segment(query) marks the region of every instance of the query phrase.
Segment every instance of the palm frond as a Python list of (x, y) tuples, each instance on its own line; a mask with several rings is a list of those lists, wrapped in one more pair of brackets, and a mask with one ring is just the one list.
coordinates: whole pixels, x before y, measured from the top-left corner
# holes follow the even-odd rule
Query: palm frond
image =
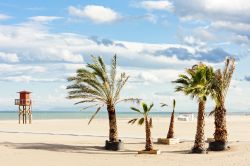
[(212, 97), (216, 103), (217, 106), (223, 106), (225, 102), (225, 97), (226, 99), (227, 94), (232, 78), (235, 68), (235, 59), (233, 58), (227, 58), (225, 61), (225, 65), (223, 71), (223, 73), (220, 69), (215, 72), (215, 79), (213, 82), (212, 86), (214, 90), (214, 92), (212, 95)]
[(73, 83), (67, 87), (68, 91), (68, 99), (82, 99), (75, 104), (88, 103), (94, 103), (95, 106), (103, 104), (116, 106), (114, 105), (122, 101), (127, 102), (131, 101), (132, 102), (139, 102), (140, 99), (134, 98), (120, 99), (120, 93), (122, 89), (126, 83), (129, 77), (123, 72), (118, 80), (116, 80), (116, 67), (117, 63), (116, 58), (116, 54), (112, 60), (110, 74), (107, 73), (107, 69), (103, 59), (99, 57), (92, 56), (93, 63), (86, 64), (86, 67), (81, 68), (76, 71), (76, 75), (68, 78), (68, 82)]
[(134, 118), (136, 119), (129, 120), (128, 123), (129, 124), (134, 124), (137, 120), (139, 118)]
[(168, 106), (168, 105), (164, 103), (160, 103), (161, 105), (161, 107), (165, 107)]
[(120, 79), (117, 81), (115, 94), (114, 97), (114, 103), (115, 103), (119, 100), (119, 96), (122, 89), (126, 83), (129, 77), (128, 75), (127, 77), (125, 73), (121, 73)]
[(143, 125), (144, 123), (144, 117), (143, 117), (138, 121), (138, 125)]
[(103, 58), (99, 56), (98, 59), (98, 63), (102, 70), (103, 76), (105, 79), (104, 83), (107, 83), (107, 86), (109, 89), (110, 94), (109, 94), (111, 97), (111, 91), (112, 93), (111, 89), (111, 85), (110, 78), (109, 79), (105, 64)]
[(224, 92), (224, 96), (226, 97), (228, 90), (229, 87), (231, 82), (232, 78), (235, 68), (235, 60), (236, 59), (232, 58), (228, 61), (230, 61), (230, 63), (228, 71), (225, 75), (224, 78), (225, 76), (224, 80), (225, 88)]
[(99, 104), (100, 106), (99, 102), (98, 104), (90, 105), (82, 108), (81, 111), (94, 107), (98, 106)]
[(98, 82), (98, 80), (94, 79), (82, 79), (82, 82), (86, 84), (97, 91), (98, 95), (103, 97), (104, 98), (108, 98), (109, 96), (109, 89), (105, 85)]
[(103, 71), (103, 72), (107, 73), (106, 67), (102, 58), (102, 57), (99, 56), (98, 59), (98, 61)]
[(177, 86), (175, 88), (176, 92), (182, 92), (186, 95), (190, 95), (192, 99), (193, 98), (196, 97), (200, 100), (205, 100), (206, 98), (206, 96), (210, 95), (212, 92), (212, 86), (211, 81), (213, 80), (214, 76), (213, 68), (205, 65), (205, 64), (200, 63), (196, 65), (195, 65), (191, 68), (186, 70), (187, 75), (181, 74), (180, 74), (178, 79), (172, 82), (177, 84)]
[(93, 103), (98, 102), (97, 99), (93, 99), (89, 100), (84, 100), (74, 103), (75, 105), (85, 103)]
[(130, 107), (130, 109), (136, 112), (141, 113), (142, 113), (140, 110), (134, 107)]
[(102, 106), (100, 108), (99, 106), (93, 115), (92, 115), (88, 123), (88, 126), (91, 122), (95, 117), (100, 110), (101, 110)]
[(112, 96), (114, 95), (115, 84), (116, 74), (116, 67), (117, 63), (116, 56), (115, 54), (114, 57), (112, 59), (111, 65), (110, 80), (110, 84)]
[(154, 105), (152, 102), (147, 111), (147, 113), (151, 111), (151, 110)]
[(116, 102), (116, 104), (122, 102), (130, 102), (138, 104), (140, 103), (141, 99), (137, 98), (129, 98), (125, 99), (119, 100)]
[(100, 77), (100, 79), (103, 83), (106, 82), (105, 77), (104, 77), (102, 69), (96, 64), (87, 64), (87, 67), (93, 70), (93, 72), (92, 73), (98, 77), (99, 79)]
[[(67, 90), (68, 89), (72, 90), (68, 92), (70, 95), (79, 93), (83, 93), (93, 95), (100, 97), (105, 98), (105, 93), (103, 87), (100, 85), (94, 80), (89, 79), (85, 79), (77, 78), (77, 79), (82, 82), (81, 83), (77, 83), (67, 86)], [(82, 80), (79, 80), (80, 79)]]
[(188, 80), (181, 78), (179, 78), (176, 80), (172, 82), (175, 83), (182, 84), (187, 86), (189, 82), (188, 81)]
[(210, 112), (209, 115), (210, 116), (214, 115), (215, 114), (215, 110), (214, 110)]
[(148, 110), (148, 107), (146, 103), (142, 102), (142, 106), (143, 108), (144, 114), (146, 114)]

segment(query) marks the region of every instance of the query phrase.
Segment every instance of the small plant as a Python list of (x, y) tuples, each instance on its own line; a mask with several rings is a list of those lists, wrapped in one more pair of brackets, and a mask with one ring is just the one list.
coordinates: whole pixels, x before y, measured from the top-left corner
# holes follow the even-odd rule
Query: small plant
[[(174, 120), (175, 116), (174, 115), (175, 111), (176, 101), (177, 100), (173, 99), (173, 108), (171, 116), (169, 128), (167, 136), (167, 139), (174, 138)], [(163, 103), (162, 102), (161, 107), (164, 107), (168, 105)]]
[(145, 151), (152, 151), (153, 149), (153, 142), (151, 136), (152, 120), (152, 118), (148, 117), (148, 115), (154, 105), (153, 106), (153, 102), (148, 108), (148, 105), (146, 103), (142, 102), (142, 105), (143, 111), (140, 110), (134, 107), (131, 107), (131, 111), (132, 110), (141, 114), (144, 117), (138, 118), (133, 119), (128, 122), (130, 124), (134, 124), (136, 121), (138, 124), (139, 125), (143, 125), (145, 123), (146, 140)]

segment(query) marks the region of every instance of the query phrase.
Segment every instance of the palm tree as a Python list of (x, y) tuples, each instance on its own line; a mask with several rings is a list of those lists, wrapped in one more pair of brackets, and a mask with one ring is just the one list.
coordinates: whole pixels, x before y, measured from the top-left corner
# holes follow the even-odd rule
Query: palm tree
[(225, 145), (227, 142), (227, 135), (226, 118), (226, 114), (225, 101), (230, 84), (235, 68), (235, 59), (233, 58), (226, 58), (225, 63), (225, 65), (223, 71), (220, 69), (216, 71), (215, 76), (214, 84), (213, 89), (214, 87), (214, 93), (212, 93), (212, 97), (216, 104), (215, 109), (209, 115), (214, 114), (215, 118), (215, 131), (214, 136), (215, 142), (210, 144), (214, 145), (216, 146), (210, 146), (209, 149), (214, 150), (225, 150)]
[(205, 138), (204, 134), (205, 118), (205, 106), (207, 98), (211, 93), (212, 89), (212, 83), (211, 83), (214, 77), (214, 73), (213, 68), (205, 65), (206, 64), (199, 63), (198, 65), (194, 65), (191, 69), (186, 69), (187, 75), (183, 74), (180, 74), (178, 79), (172, 82), (179, 84), (176, 88), (177, 93), (178, 92), (182, 92), (186, 95), (190, 95), (192, 99), (193, 98), (197, 98), (199, 103), (198, 107), (198, 111), (197, 126), (195, 140), (194, 147), (192, 148), (192, 152), (195, 153), (204, 153), (205, 151)]
[(117, 64), (116, 55), (112, 58), (110, 73), (109, 75), (105, 64), (101, 57), (92, 56), (93, 64), (87, 64), (87, 67), (76, 70), (76, 76), (70, 77), (69, 76), (68, 81), (73, 83), (66, 88), (70, 90), (68, 97), (70, 99), (79, 99), (81, 100), (74, 104), (78, 104), (93, 103), (82, 109), (87, 109), (93, 107), (97, 107), (96, 112), (92, 116), (88, 124), (93, 120), (97, 113), (105, 106), (106, 106), (109, 118), (109, 140), (112, 144), (112, 142), (119, 142), (118, 135), (116, 117), (116, 111), (115, 107), (117, 103), (129, 101), (135, 102), (133, 101), (139, 102), (139, 99), (130, 98), (124, 99), (120, 99), (120, 93), (122, 89), (130, 77), (125, 74), (126, 73), (121, 73), (118, 79), (116, 77), (117, 72), (116, 68)]
[(146, 140), (145, 151), (152, 151), (153, 149), (153, 142), (151, 136), (151, 132), (150, 128), (152, 128), (152, 118), (149, 118), (148, 115), (151, 110), (153, 106), (153, 103), (148, 107), (146, 103), (142, 102), (142, 105), (143, 111), (140, 110), (134, 107), (131, 107), (131, 111), (132, 110), (139, 113), (143, 115), (143, 117), (139, 118), (137, 118), (133, 119), (128, 122), (130, 124), (134, 124), (137, 120), (139, 125), (143, 125), (145, 123)]
[[(176, 102), (174, 98), (173, 100), (173, 108), (172, 112), (171, 117), (169, 128), (167, 136), (167, 139), (172, 138), (174, 138), (174, 117)], [(162, 104), (161, 107), (168, 106), (166, 104)]]

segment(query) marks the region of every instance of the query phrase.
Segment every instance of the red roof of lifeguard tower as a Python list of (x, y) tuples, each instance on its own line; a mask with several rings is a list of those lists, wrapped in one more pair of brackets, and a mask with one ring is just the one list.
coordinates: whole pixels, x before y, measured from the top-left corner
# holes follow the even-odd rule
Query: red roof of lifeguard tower
[(26, 94), (33, 93), (25, 90), (21, 91), (16, 93), (28, 93)]

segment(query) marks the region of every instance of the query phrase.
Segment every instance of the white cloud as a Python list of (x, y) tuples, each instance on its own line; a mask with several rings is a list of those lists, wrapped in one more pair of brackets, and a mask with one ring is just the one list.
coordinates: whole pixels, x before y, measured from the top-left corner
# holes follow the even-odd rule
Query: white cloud
[(250, 38), (249, 40), (248, 36), (244, 35), (236, 35), (232, 37), (232, 40), (237, 43), (243, 45), (241, 44), (246, 44), (250, 45)]
[(31, 78), (32, 80), (31, 76), (8, 76), (10, 77), (5, 77), (0, 79), (2, 81), (7, 81), (22, 82), (30, 82)]
[[(9, 52), (15, 52), (18, 56), (20, 62), (47, 62), (51, 61), (56, 62), (63, 62), (80, 63), (85, 62), (83, 58), (80, 51), (75, 48), (78, 46), (69, 44), (70, 41), (67, 41), (66, 38), (69, 39), (74, 38), (67, 34), (51, 34), (42, 27), (34, 27), (31, 25), (23, 24), (25, 25), (9, 26), (3, 26), (5, 25), (0, 26), (0, 48), (8, 51)], [(10, 57), (12, 57), (14, 60), (14, 54)]]
[(77, 69), (85, 67), (85, 65), (81, 64), (64, 64), (63, 67), (64, 70), (71, 71), (76, 71)]
[(182, 72), (183, 68), (182, 70), (170, 69), (149, 69), (145, 70), (145, 68), (128, 68), (120, 67), (118, 68), (119, 70), (117, 71), (123, 71), (127, 73), (130, 77), (129, 81), (132, 83), (136, 83), (141, 84), (143, 83), (148, 84), (165, 84), (172, 81), (172, 80), (176, 79), (179, 73)]
[[(15, 52), (18, 56), (20, 63), (71, 63), (79, 64), (84, 63), (84, 55), (88, 60), (90, 55), (103, 55), (109, 57), (116, 53), (120, 58), (122, 65), (130, 65), (135, 67), (139, 67), (160, 68), (166, 67), (167, 68), (182, 68), (191, 63), (196, 63), (195, 58), (192, 59), (195, 61), (185, 60), (185, 54), (181, 59), (175, 58), (177, 57), (161, 54), (155, 54), (159, 50), (165, 50), (170, 48), (183, 49), (187, 50), (189, 53), (193, 54), (201, 48), (194, 48), (191, 46), (176, 44), (153, 44), (137, 42), (118, 41), (114, 41), (106, 39), (99, 39), (96, 41), (89, 37), (67, 33), (60, 33), (54, 34), (50, 32), (42, 27), (38, 27), (27, 24), (20, 24), (18, 25), (9, 26), (1, 25), (0, 28), (0, 49), (4, 50), (7, 52)], [(136, 62), (140, 60), (140, 64)], [(117, 45), (119, 43), (122, 47)], [(190, 58), (192, 58), (191, 54)]]
[(4, 62), (15, 63), (19, 61), (17, 54), (13, 53), (10, 53), (0, 52), (0, 62)]
[(6, 20), (11, 18), (11, 16), (3, 14), (0, 14), (0, 20)]
[(138, 80), (144, 82), (159, 83), (161, 83), (161, 80), (159, 78), (152, 74), (148, 72), (142, 72), (140, 73), (136, 76), (137, 81)]
[(28, 18), (32, 21), (39, 22), (50, 22), (55, 20), (62, 19), (62, 17), (50, 16), (36, 16)]
[[(248, 83), (244, 81), (232, 80), (231, 85), (229, 89), (226, 101), (226, 107), (231, 110), (241, 111), (245, 111), (249, 110), (250, 106), (250, 101), (249, 97), (247, 97), (250, 92), (249, 83)], [(237, 107), (240, 105), (241, 105), (241, 108)]]
[[(67, 76), (71, 75), (77, 69), (84, 66), (85, 61), (89, 62), (90, 58), (90, 55), (103, 56), (106, 60), (111, 58), (116, 53), (118, 56), (118, 64), (122, 66), (142, 68), (138, 72), (134, 70), (128, 73), (136, 81), (143, 81), (149, 83), (149, 84), (153, 82), (158, 84), (169, 81), (169, 77), (173, 78), (173, 72), (176, 76), (176, 71), (170, 71), (171, 69), (178, 70), (192, 65), (198, 62), (189, 55), (189, 59), (185, 59), (185, 55), (180, 59), (176, 56), (171, 56), (163, 54), (157, 54), (156, 52), (160, 50), (165, 50), (171, 48), (187, 50), (190, 54), (194, 54), (199, 49), (192, 46), (176, 44), (154, 44), (138, 42), (116, 41), (105, 39), (92, 40), (94, 39), (86, 36), (67, 33), (60, 33), (54, 34), (45, 29), (37, 27), (30, 26), (26, 24), (19, 24), (21, 25), (5, 26), (0, 26), (0, 49), (6, 52), (15, 52), (19, 60), (15, 66), (10, 64), (0, 64), (0, 74), (3, 79), (1, 81), (29, 82), (42, 82), (57, 81), (53, 78), (59, 78), (65, 80)], [(34, 63), (39, 65), (33, 66)], [(122, 47), (117, 45), (119, 43)], [(168, 73), (167, 75), (163, 73)]]
[(52, 78), (34, 78), (31, 76), (25, 75), (21, 75), (19, 76), (9, 76), (1, 78), (0, 77), (0, 81), (6, 81), (10, 82), (8, 81), (15, 82), (27, 82), (25, 83), (32, 82), (51, 82), (66, 81), (62, 79)]
[(139, 2), (136, 4), (135, 5), (135, 6), (144, 8), (148, 10), (165, 10), (170, 11), (172, 10), (174, 6), (173, 5), (170, 1), (166, 0), (161, 0), (155, 1), (149, 0), (147, 1), (143, 1)]
[[(174, 13), (179, 17), (181, 21), (188, 21), (197, 27), (195, 28), (191, 28), (189, 32), (194, 36), (202, 41), (211, 42), (224, 43), (229, 41), (232, 44), (238, 45), (240, 43), (234, 39), (238, 36), (250, 36), (250, 22), (249, 24), (250, 16), (250, 0), (229, 0), (231, 1), (225, 0), (191, 0), (187, 2), (182, 0), (175, 0), (171, 2), (173, 2), (174, 7)], [(249, 44), (248, 42), (244, 44)]]
[(202, 19), (217, 20), (221, 20), (221, 21), (225, 20), (229, 21), (248, 22), (250, 18), (250, 12), (249, 14), (250, 6), (250, 1), (246, 0), (219, 0), (221, 1), (215, 0), (191, 0), (187, 2), (182, 0), (174, 0), (173, 3), (175, 7), (175, 12), (181, 16), (189, 20), (192, 19)]
[(250, 28), (250, 24), (244, 23), (238, 23), (226, 21), (214, 21), (216, 22), (212, 22), (211, 27), (211, 28), (222, 29), (238, 32), (248, 32), (249, 34)]
[(42, 73), (46, 71), (46, 68), (41, 66), (35, 65), (37, 66), (30, 65), (26, 64), (28, 65), (17, 64), (13, 65), (9, 64), (0, 64), (0, 73), (14, 73), (15, 71), (15, 75), (17, 73), (23, 72), (23, 73), (27, 72), (32, 73)]
[(208, 11), (210, 11), (216, 13), (216, 12), (227, 13), (229, 14), (230, 13), (234, 14), (242, 12), (249, 11), (250, 7), (250, 2), (247, 0), (229, 0), (231, 1), (225, 0), (219, 0), (221, 1), (213, 0), (205, 0), (204, 3), (204, 8)]
[(118, 13), (110, 8), (104, 7), (105, 6), (92, 5), (88, 5), (82, 8), (78, 8), (73, 6), (70, 6), (68, 9), (68, 11), (71, 16), (75, 16), (81, 18), (87, 18), (91, 20), (96, 23), (108, 23), (113, 22), (118, 20), (120, 16), (119, 15)]
[[(83, 56), (82, 58), (81, 54), (75, 53), (74, 54), (71, 50), (63, 48), (59, 49), (59, 48), (52, 47), (48, 47), (45, 52), (49, 54), (50, 55), (54, 55), (52, 56), (56, 59), (53, 60), (59, 59), (59, 58), (63, 60), (64, 61), (69, 62), (73, 62), (77, 63), (79, 62), (83, 62)], [(52, 57), (51, 60), (53, 61)]]
[(196, 38), (193, 36), (185, 36), (183, 39), (184, 43), (191, 46), (198, 46), (202, 47), (206, 45), (207, 44), (201, 41), (201, 40)]

